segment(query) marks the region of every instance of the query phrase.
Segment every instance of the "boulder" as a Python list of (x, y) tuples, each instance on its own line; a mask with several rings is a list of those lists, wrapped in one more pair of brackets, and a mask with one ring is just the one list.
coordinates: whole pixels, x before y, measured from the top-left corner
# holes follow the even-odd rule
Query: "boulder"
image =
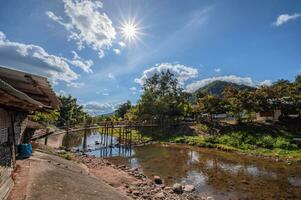
[(173, 191), (178, 194), (179, 194), (183, 193), (183, 189), (181, 184), (177, 183), (176, 182), (173, 186)]

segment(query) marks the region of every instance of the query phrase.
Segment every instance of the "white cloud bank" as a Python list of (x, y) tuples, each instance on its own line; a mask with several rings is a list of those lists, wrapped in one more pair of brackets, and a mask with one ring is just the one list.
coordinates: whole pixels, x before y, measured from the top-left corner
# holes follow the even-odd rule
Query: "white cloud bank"
[(108, 113), (112, 113), (114, 111), (124, 102), (116, 103), (105, 103), (93, 102), (89, 102), (83, 105), (85, 110), (90, 114), (93, 115), (99, 115)]
[(106, 14), (99, 11), (103, 6), (102, 2), (98, 1), (82, 0), (81, 1), (75, 0), (63, 0), (64, 6), (64, 10), (67, 20), (65, 20), (60, 16), (56, 16), (52, 11), (47, 11), (46, 14), (49, 18), (61, 25), (65, 27), (69, 34), (67, 39), (76, 41), (79, 49), (81, 49), (86, 46), (91, 48), (97, 52), (99, 57), (102, 58), (104, 55), (104, 49), (107, 49), (111, 47), (114, 39), (116, 38), (116, 32), (111, 20)]
[(296, 13), (292, 15), (286, 14), (282, 14), (278, 16), (276, 20), (273, 24), (273, 25), (278, 26), (280, 26), (290, 21), (295, 20), (300, 17), (301, 17), (301, 14), (297, 13)]
[(94, 63), (90, 60), (85, 60), (81, 58), (75, 53), (73, 59), (68, 59), (64, 57), (50, 54), (41, 47), (36, 45), (30, 44), (25, 44), (17, 42), (13, 42), (7, 39), (4, 33), (0, 31), (0, 62), (4, 65), (20, 70), (48, 77), (51, 81), (55, 82), (59, 80), (65, 82), (70, 83), (78, 79), (79, 75), (73, 71), (71, 67), (77, 67), (87, 72), (91, 72), (90, 68)]
[(270, 80), (265, 80), (261, 82), (260, 81), (259, 86), (271, 86), (272, 85), (272, 81)]
[(135, 82), (141, 84), (139, 85), (143, 85), (147, 79), (151, 77), (155, 74), (159, 74), (159, 73), (168, 71), (168, 70), (176, 76), (174, 77), (177, 77), (180, 84), (183, 85), (185, 81), (190, 80), (188, 79), (194, 78), (198, 76), (198, 71), (197, 69), (192, 67), (188, 67), (184, 65), (180, 64), (164, 63), (160, 63), (162, 64), (158, 64), (155, 66), (145, 70), (140, 78), (136, 78), (135, 81)]

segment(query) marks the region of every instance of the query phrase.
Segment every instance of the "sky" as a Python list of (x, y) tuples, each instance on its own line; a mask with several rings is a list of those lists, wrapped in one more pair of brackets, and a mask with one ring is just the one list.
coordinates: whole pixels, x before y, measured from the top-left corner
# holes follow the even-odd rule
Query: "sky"
[(169, 70), (175, 74), (184, 90), (191, 92), (215, 80), (221, 80), (253, 86), (268, 85), (279, 79), (293, 80), (295, 76), (301, 73), (301, 1), (291, 0), (251, 0), (247, 1), (235, 0), (105, 0), (98, 1), (79, 0), (12, 0), (0, 2), (0, 65), (10, 68), (28, 72), (39, 75), (46, 76), (57, 94), (71, 95), (77, 98), (90, 114), (100, 114), (112, 112), (121, 103), (129, 100), (135, 104), (141, 94), (141, 87), (146, 79), (156, 73)]

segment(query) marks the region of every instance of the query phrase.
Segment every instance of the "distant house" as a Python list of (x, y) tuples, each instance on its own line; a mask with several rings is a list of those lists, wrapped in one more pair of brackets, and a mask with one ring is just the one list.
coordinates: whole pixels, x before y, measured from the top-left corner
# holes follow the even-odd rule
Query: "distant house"
[(15, 165), (15, 160), (17, 153), (16, 146), (24, 142), (28, 142), (32, 133), (32, 126), (27, 117), (28, 115), (33, 113), (34, 111), (49, 112), (54, 109), (58, 109), (60, 105), (59, 101), (46, 78), (19, 71), (9, 69), (0, 66), (0, 199), (5, 199), (13, 182), (10, 177), (11, 172)]
[(273, 122), (278, 121), (280, 116), (281, 116), (281, 110), (275, 110), (271, 112), (260, 112), (256, 113), (256, 120), (260, 122), (272, 121)]

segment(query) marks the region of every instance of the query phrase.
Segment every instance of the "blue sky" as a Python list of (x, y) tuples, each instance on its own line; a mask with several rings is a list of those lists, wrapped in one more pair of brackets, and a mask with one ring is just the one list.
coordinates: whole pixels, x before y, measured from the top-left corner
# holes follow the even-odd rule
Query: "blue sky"
[[(166, 0), (104, 0), (100, 1), (70, 0), (51, 0), (46, 1), (38, 0), (13, 0), (0, 2), (0, 65), (41, 75), (48, 77), (57, 93), (70, 94), (78, 98), (91, 114), (111, 112), (121, 101), (130, 100), (135, 103), (141, 93), (140, 88), (146, 78), (157, 72), (168, 69), (175, 73), (184, 89), (192, 91), (215, 80), (222, 80), (256, 86), (262, 84), (269, 84), (274, 81), (281, 78), (292, 80), (301, 71), (301, 2), (293, 0), (268, 0), (264, 1), (254, 0), (250, 1), (230, 0), (217, 1), (211, 0), (188, 0), (184, 1)], [(124, 27), (131, 27), (135, 29), (134, 38), (130, 39)]]

